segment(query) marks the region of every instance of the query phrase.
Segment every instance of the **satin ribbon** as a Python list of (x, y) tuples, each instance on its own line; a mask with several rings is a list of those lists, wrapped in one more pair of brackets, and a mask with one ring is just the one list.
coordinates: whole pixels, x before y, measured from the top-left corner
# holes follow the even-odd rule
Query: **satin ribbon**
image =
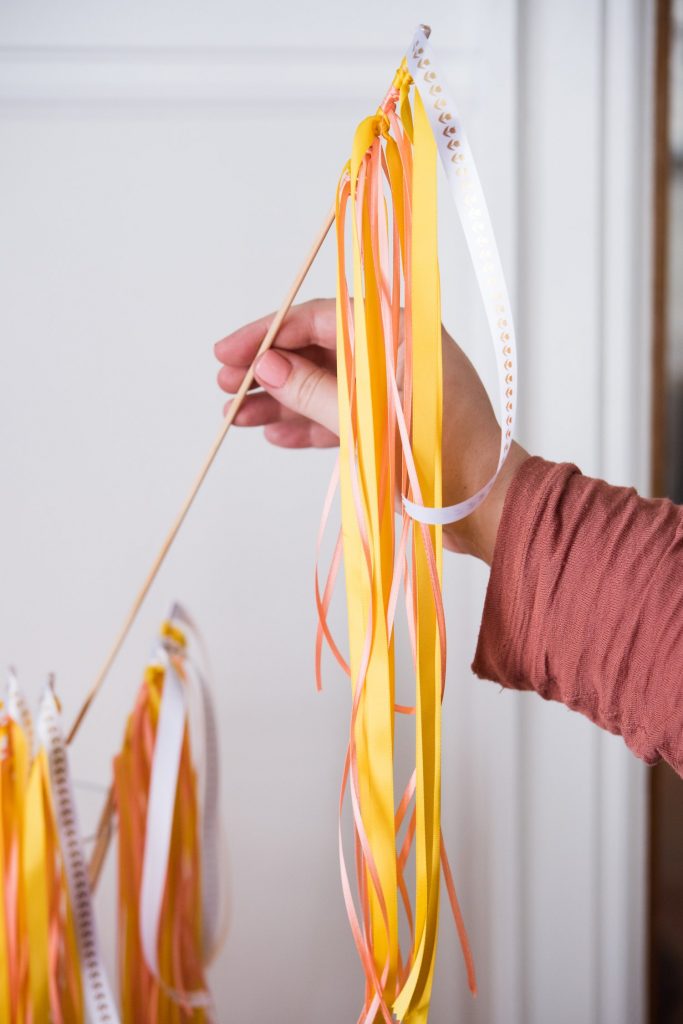
[[(143, 953), (149, 970), (157, 980), (161, 981), (158, 957), (159, 925), (166, 882), (174, 813), (177, 795), (179, 767), (186, 722), (186, 709), (182, 681), (170, 657), (166, 657), (163, 649), (159, 652), (164, 664), (164, 687), (156, 733), (147, 808), (142, 876), (140, 891), (140, 932)], [(191, 1005), (206, 1005), (210, 1000), (204, 992), (192, 995)], [(199, 997), (200, 1003), (195, 1004), (194, 999)]]
[[(202, 942), (205, 964), (210, 963), (219, 951), (227, 932), (227, 894), (225, 882), (226, 845), (221, 816), (220, 801), (220, 756), (217, 720), (211, 685), (208, 676), (209, 657), (202, 635), (193, 619), (182, 605), (175, 603), (168, 618), (180, 625), (185, 635), (190, 639), (184, 665), (189, 684), (187, 688), (188, 714), (191, 742), (197, 774), (197, 788), (200, 802), (202, 877)], [(201, 658), (192, 654), (195, 646)]]
[(20, 726), (24, 734), (29, 760), (32, 760), (34, 744), (33, 725), (32, 718), (28, 704), (19, 686), (18, 678), (14, 669), (10, 668), (8, 673), (7, 692), (7, 712), (9, 717)]
[(101, 956), (76, 807), (68, 762), (68, 755), (59, 711), (52, 688), (48, 685), (41, 701), (38, 723), (38, 735), (42, 744), (51, 788), (54, 815), (70, 900), (86, 1009), (91, 1024), (118, 1024), (119, 1018)]
[(21, 884), (23, 845), (23, 821), (25, 810), (25, 795), (28, 772), (27, 747), (22, 729), (2, 707), (0, 713), (0, 1008), (3, 1020), (16, 1020), (24, 1008), (25, 965), (26, 949), (23, 932), (23, 919), (26, 906)]
[[(219, 809), (217, 729), (210, 690), (196, 660), (188, 655), (186, 632), (191, 631), (198, 646), (202, 643), (191, 618), (176, 604), (164, 625), (134, 711), (129, 720), (123, 749), (115, 762), (115, 779), (120, 818), (119, 844), (121, 975), (125, 1020), (135, 1022), (142, 1016), (151, 1021), (180, 1013), (179, 1020), (214, 1020), (213, 1001), (204, 981), (203, 969), (218, 948), (224, 931), (224, 888), (221, 883), (221, 835)], [(138, 948), (147, 969), (130, 978)], [(191, 742), (200, 755), (198, 773), (191, 752)], [(130, 801), (131, 789), (139, 795), (137, 802)]]
[(43, 747), (33, 757), (33, 727), (29, 708), (20, 690), (15, 673), (11, 671), (8, 682), (7, 712), (0, 720), (0, 1019), (19, 1024), (49, 1020), (57, 1024), (81, 1024), (84, 1018), (81, 976), (73, 915), (64, 866), (64, 854), (56, 823), (47, 754)]
[(423, 103), (436, 142), (439, 155), (464, 233), (485, 310), (495, 356), (501, 418), (501, 435), (499, 457), (495, 473), (475, 494), (465, 500), (446, 507), (430, 507), (404, 497), (403, 502), (408, 514), (417, 521), (442, 525), (460, 520), (472, 513), (484, 500), (493, 486), (509, 452), (514, 433), (518, 384), (515, 331), (507, 287), (487, 206), (471, 148), (456, 107), (422, 26), (416, 30), (405, 59)]

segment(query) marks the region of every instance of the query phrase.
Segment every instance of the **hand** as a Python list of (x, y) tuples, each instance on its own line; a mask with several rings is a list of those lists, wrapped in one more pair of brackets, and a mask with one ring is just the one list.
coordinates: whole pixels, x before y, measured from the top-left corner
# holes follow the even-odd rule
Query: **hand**
[[(235, 419), (235, 426), (264, 426), (267, 441), (286, 448), (331, 447), (338, 444), (338, 421), (336, 367), (336, 320), (334, 300), (312, 300), (291, 308), (280, 329), (274, 347), (262, 355), (257, 364), (255, 384)], [(476, 492), (491, 477), (497, 462), (501, 434), (489, 398), (473, 365), (442, 327), (443, 363), (443, 505), (455, 504)], [(475, 555), (490, 564), (507, 487), (527, 453), (515, 443), (492, 491), (480, 507), (466, 519), (444, 528), (444, 545), (451, 550)], [(220, 388), (234, 395), (252, 361), (272, 318), (272, 314), (242, 327), (217, 343), (214, 352), (223, 365), (217, 377)]]

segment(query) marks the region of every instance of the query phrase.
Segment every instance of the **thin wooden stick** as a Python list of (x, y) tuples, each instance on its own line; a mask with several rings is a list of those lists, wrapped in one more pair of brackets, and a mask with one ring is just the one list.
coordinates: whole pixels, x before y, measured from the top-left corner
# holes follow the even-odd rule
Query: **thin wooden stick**
[(110, 842), (114, 832), (114, 825), (113, 821), (115, 809), (114, 789), (112, 785), (109, 790), (97, 826), (95, 836), (95, 843), (88, 866), (88, 876), (91, 892), (95, 889), (104, 863)]
[[(303, 265), (293, 283), (288, 294), (273, 320), (232, 402), (219, 431), (165, 540), (120, 630), (91, 689), (87, 695), (75, 719), (67, 738), (69, 744), (73, 741), (92, 703), (103, 684), (171, 547), (246, 396), (255, 377), (255, 364), (263, 353), (273, 345), (282, 324), (335, 219), (335, 206), (333, 205)], [(96, 887), (114, 831), (115, 800), (113, 785), (108, 792), (97, 826), (95, 845), (90, 859), (88, 871), (91, 891)]]
[(161, 547), (143, 584), (134, 601), (95, 681), (76, 717), (67, 738), (67, 743), (72, 743), (95, 697), (99, 691), (115, 660), (165, 559), (230, 428), (255, 377), (255, 365), (260, 356), (273, 345), (281, 325), (318, 253), (327, 234), (335, 219), (335, 206), (333, 205), (302, 267), (296, 277), (287, 296), (274, 318), (232, 402), (219, 431), (173, 524)]

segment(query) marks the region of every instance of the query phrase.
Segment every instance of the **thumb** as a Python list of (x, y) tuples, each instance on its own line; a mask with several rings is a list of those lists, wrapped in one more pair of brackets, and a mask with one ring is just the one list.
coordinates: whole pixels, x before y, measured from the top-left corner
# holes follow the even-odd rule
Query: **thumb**
[(256, 364), (255, 375), (258, 383), (285, 407), (323, 426), (338, 435), (337, 381), (333, 374), (307, 359), (293, 352), (285, 353), (281, 350), (270, 349), (262, 355)]

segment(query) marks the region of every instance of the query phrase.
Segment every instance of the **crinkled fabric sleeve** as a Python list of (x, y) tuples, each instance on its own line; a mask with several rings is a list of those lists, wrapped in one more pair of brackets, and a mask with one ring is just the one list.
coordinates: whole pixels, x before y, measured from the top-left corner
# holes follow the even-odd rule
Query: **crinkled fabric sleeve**
[(560, 701), (605, 729), (622, 736), (631, 750), (650, 765), (663, 758), (683, 776), (683, 508), (665, 499), (648, 500), (639, 496), (633, 488), (618, 487), (584, 476), (575, 465), (531, 457), (522, 464), (508, 489), (500, 522), (473, 668), (477, 676), (520, 690), (534, 690), (545, 699)]

